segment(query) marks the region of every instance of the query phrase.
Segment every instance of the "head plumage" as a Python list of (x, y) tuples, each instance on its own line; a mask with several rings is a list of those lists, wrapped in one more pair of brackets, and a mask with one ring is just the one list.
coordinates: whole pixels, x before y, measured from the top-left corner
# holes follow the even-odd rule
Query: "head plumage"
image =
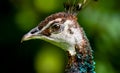
[(65, 12), (67, 12), (69, 14), (76, 15), (74, 16), (78, 15), (79, 11), (85, 6), (88, 1), (86, 0), (66, 0), (68, 1), (64, 3)]

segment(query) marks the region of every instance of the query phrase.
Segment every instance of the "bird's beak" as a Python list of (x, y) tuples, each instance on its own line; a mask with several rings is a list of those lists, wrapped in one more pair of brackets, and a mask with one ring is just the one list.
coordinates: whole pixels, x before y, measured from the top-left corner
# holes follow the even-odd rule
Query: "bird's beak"
[(24, 35), (21, 40), (21, 43), (24, 41), (30, 40), (32, 36), (33, 35), (28, 33)]
[[(40, 32), (37, 26), (36, 28), (34, 28), (31, 30), (26, 34), (25, 34), (21, 40), (21, 42), (26, 41), (31, 39), (38, 38), (40, 38)], [(39, 34), (39, 37), (38, 36)]]

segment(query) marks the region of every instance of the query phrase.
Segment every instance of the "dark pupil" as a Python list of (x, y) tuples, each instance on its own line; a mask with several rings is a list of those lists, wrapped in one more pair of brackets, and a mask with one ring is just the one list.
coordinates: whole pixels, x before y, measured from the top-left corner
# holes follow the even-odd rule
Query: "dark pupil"
[(59, 30), (60, 29), (60, 25), (58, 24), (53, 24), (52, 29), (53, 32), (55, 32)]
[(57, 24), (53, 26), (53, 29), (57, 29), (55, 30), (59, 29), (59, 25)]

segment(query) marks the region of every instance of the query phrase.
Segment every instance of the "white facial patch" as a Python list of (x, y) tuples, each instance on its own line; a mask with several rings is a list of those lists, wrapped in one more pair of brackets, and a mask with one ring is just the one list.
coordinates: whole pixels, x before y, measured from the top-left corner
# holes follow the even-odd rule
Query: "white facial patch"
[[(63, 23), (65, 24), (59, 24), (64, 27), (64, 30), (57, 34), (51, 34), (51, 36), (49, 37), (53, 38), (57, 43), (58, 41), (58, 45), (56, 46), (59, 46), (63, 48), (65, 50), (69, 51), (71, 54), (72, 55), (76, 54), (75, 49), (75, 44), (81, 43), (83, 38), (82, 39), (82, 35), (80, 31), (79, 27), (75, 27), (77, 28), (73, 27), (75, 26), (75, 22), (71, 20), (67, 20)], [(68, 30), (70, 29), (73, 33), (74, 34), (70, 34)], [(59, 44), (62, 43), (64, 44)]]

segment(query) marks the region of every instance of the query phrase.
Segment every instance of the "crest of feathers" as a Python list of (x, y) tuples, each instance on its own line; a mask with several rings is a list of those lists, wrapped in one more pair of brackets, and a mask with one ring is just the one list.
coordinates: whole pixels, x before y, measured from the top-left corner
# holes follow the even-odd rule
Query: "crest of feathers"
[(83, 8), (85, 8), (83, 7), (87, 4), (85, 3), (88, 3), (89, 0), (66, 0), (68, 1), (64, 3), (65, 12), (67, 12), (69, 14), (76, 15), (74, 16), (78, 15), (79, 11)]

